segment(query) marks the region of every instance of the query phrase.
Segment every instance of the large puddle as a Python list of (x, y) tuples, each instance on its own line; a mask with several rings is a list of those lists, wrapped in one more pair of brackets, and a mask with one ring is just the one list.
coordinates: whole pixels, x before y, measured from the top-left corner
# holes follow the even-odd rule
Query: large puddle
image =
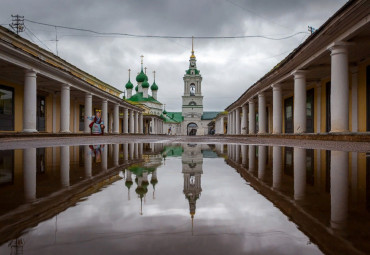
[(272, 146), (225, 144), (194, 144), (131, 143), (127, 144), (114, 144), (50, 147), (0, 151), (0, 254), (231, 254), (370, 254), (370, 156), (360, 152), (346, 152)]

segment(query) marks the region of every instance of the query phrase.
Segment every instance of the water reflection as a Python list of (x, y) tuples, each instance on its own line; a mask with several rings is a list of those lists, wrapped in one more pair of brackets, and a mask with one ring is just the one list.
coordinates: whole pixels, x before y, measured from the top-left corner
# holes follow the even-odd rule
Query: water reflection
[[(38, 241), (26, 241), (37, 239), (39, 227), (48, 233), (52, 230), (44, 226), (53, 218), (57, 230), (57, 216), (63, 219), (79, 219), (73, 221), (73, 231), (64, 230), (72, 240), (85, 236), (94, 239), (96, 229), (110, 233), (125, 231), (124, 235), (135, 236), (138, 231), (142, 234), (157, 233), (148, 246), (159, 252), (155, 247), (169, 247), (167, 241), (159, 236), (181, 236), (185, 241), (174, 240), (173, 245), (184, 248), (183, 244), (197, 244), (192, 251), (215, 254), (251, 252), (270, 253), (279, 248), (280, 253), (299, 252), (303, 254), (320, 253), (316, 246), (311, 244), (311, 239), (326, 253), (370, 253), (369, 237), (370, 163), (365, 153), (306, 149), (275, 146), (236, 144), (225, 145), (140, 143), (132, 143), (32, 148), (10, 151), (0, 151), (0, 244), (0, 254), (20, 254), (25, 249), (40, 249)], [(97, 243), (103, 247), (112, 241), (104, 238)], [(257, 237), (260, 246), (254, 247), (249, 240)], [(56, 254), (64, 254), (68, 249), (58, 249), (55, 245)], [(242, 179), (233, 174), (226, 164), (234, 168)], [(121, 252), (130, 245), (126, 242), (124, 246), (116, 244)], [(188, 230), (195, 239), (183, 238)], [(295, 240), (281, 238), (290, 234), (295, 236)], [(136, 249), (146, 253), (145, 247), (135, 245)], [(266, 250), (266, 242), (277, 246)], [(127, 196), (122, 200), (122, 186)], [(85, 217), (90, 230), (83, 225)], [(62, 226), (68, 221), (58, 220)], [(279, 237), (274, 237), (275, 230), (279, 233)], [(106, 214), (110, 215), (108, 219), (102, 220)], [(270, 240), (262, 233), (269, 233)], [(58, 241), (55, 234), (54, 246)], [(197, 219), (197, 229), (193, 228)], [(214, 251), (211, 246), (219, 247)], [(228, 235), (236, 237), (231, 240)], [(252, 245), (246, 248), (245, 243)]]

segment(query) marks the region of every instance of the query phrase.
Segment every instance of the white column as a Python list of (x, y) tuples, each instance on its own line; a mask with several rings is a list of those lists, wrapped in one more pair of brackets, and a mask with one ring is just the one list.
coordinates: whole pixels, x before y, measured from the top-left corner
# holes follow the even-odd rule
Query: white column
[(61, 146), (60, 149), (60, 169), (61, 183), (63, 187), (68, 187), (70, 184), (70, 155), (69, 146)]
[(249, 134), (255, 134), (255, 105), (254, 101), (251, 100), (247, 103), (249, 103)]
[(53, 98), (52, 113), (52, 133), (56, 133), (56, 102), (57, 98), (56, 93), (53, 93)]
[(275, 84), (272, 86), (273, 94), (273, 134), (281, 134), (282, 132), (282, 118), (283, 120), (282, 111), (282, 89), (280, 84)]
[(239, 129), (241, 129), (240, 116), (240, 109), (238, 106), (235, 110), (236, 122), (235, 120), (236, 130), (236, 134), (239, 135), (241, 134), (241, 130)]
[(26, 201), (30, 202), (36, 199), (36, 148), (29, 148), (23, 150), (23, 172), (24, 190), (24, 194)]
[(247, 133), (247, 106), (246, 104), (242, 106), (242, 117), (241, 132), (242, 135), (246, 135)]
[(113, 164), (116, 168), (119, 164), (119, 144), (113, 144)]
[(266, 98), (264, 93), (263, 92), (258, 94), (258, 123), (259, 129), (258, 133), (261, 134), (267, 133), (266, 132)]
[(130, 125), (129, 123), (130, 127), (129, 133), (132, 134), (134, 133), (134, 117), (133, 110), (130, 109), (129, 111)]
[(307, 116), (306, 111), (306, 71), (298, 70), (295, 71), (291, 73), (294, 75), (294, 112), (293, 117), (294, 125), (294, 133), (304, 133), (306, 130), (306, 120)]
[(142, 134), (143, 134), (143, 113), (139, 113), (139, 133)]
[(114, 120), (114, 116), (112, 112), (111, 111), (110, 113), (108, 109), (109, 120), (109, 125), (108, 125), (110, 129), (109, 132), (109, 133), (113, 133), (114, 131), (114, 126), (113, 122)]
[(37, 85), (36, 80), (37, 76), (35, 71), (31, 70), (27, 70), (25, 74), (24, 81), (24, 85), (23, 108), (23, 132), (37, 132), (36, 127), (36, 116), (37, 94)]
[(274, 146), (273, 149), (273, 187), (274, 189), (278, 189), (281, 187), (282, 177), (282, 150), (280, 146)]
[(139, 131), (139, 124), (138, 117), (138, 113), (136, 110), (134, 113), (134, 122), (135, 120), (134, 124), (134, 128), (136, 135)]
[(249, 161), (248, 170), (249, 172), (253, 172), (255, 169), (255, 145), (249, 145), (248, 154), (249, 152)]
[(330, 180), (331, 212), (331, 227), (335, 229), (342, 229), (346, 226), (348, 211), (348, 168), (349, 164), (348, 157), (348, 152), (338, 151), (331, 151), (331, 159)]
[(90, 133), (90, 129), (89, 125), (91, 122), (90, 120), (86, 118), (86, 116), (91, 117), (92, 115), (92, 95), (90, 94), (85, 94), (85, 103), (84, 107), (85, 111), (84, 130), (84, 133)]
[(151, 122), (152, 126), (152, 134), (156, 134), (156, 122), (155, 118), (152, 118), (152, 124)]
[(87, 145), (85, 145), (84, 148), (84, 162), (85, 178), (87, 178), (87, 179), (92, 177), (92, 163), (91, 150), (89, 146)]
[(348, 132), (349, 128), (349, 89), (348, 66), (348, 55), (347, 46), (339, 43), (336, 43), (329, 48), (331, 52), (331, 107), (330, 105), (331, 113), (331, 132)]
[(227, 133), (228, 135), (231, 134), (231, 113), (228, 113), (227, 120)]
[(265, 176), (266, 162), (267, 147), (265, 146), (259, 146), (258, 149), (258, 177), (260, 180), (264, 180)]
[(63, 84), (61, 88), (61, 98), (60, 117), (60, 132), (65, 133), (70, 133), (70, 86), (67, 84)]
[(114, 134), (118, 134), (119, 132), (119, 106), (118, 104), (114, 104), (114, 108), (113, 125), (113, 132)]
[(297, 200), (301, 200), (305, 197), (306, 179), (306, 149), (299, 148), (295, 147), (294, 150), (294, 157), (293, 161), (294, 167), (294, 199)]
[(123, 130), (126, 135), (128, 132), (128, 117), (129, 119), (128, 113), (128, 109), (126, 108), (124, 108), (124, 114), (123, 118), (124, 116), (124, 121), (123, 126), (124, 124)]
[(220, 119), (220, 123), (219, 125), (220, 127), (220, 131), (219, 129), (220, 132), (218, 133), (223, 134), (224, 134), (224, 119), (223, 115)]
[(79, 104), (76, 97), (75, 99), (74, 97), (74, 103), (73, 110), (74, 108), (73, 118), (74, 122), (73, 120), (73, 131), (74, 133), (78, 133), (79, 129)]
[(105, 129), (105, 133), (108, 133), (109, 131), (108, 114), (108, 101), (105, 99), (103, 99), (102, 102), (102, 112), (101, 116), (102, 120), (104, 123)]
[(315, 99), (316, 101), (316, 109), (317, 107), (316, 116), (317, 124), (316, 131), (317, 129), (316, 133), (321, 133), (321, 84), (319, 81), (316, 86), (317, 96)]
[(351, 131), (354, 132), (358, 132), (358, 69), (357, 67), (353, 67), (351, 70), (352, 74), (352, 91), (351, 95), (352, 103), (352, 127)]

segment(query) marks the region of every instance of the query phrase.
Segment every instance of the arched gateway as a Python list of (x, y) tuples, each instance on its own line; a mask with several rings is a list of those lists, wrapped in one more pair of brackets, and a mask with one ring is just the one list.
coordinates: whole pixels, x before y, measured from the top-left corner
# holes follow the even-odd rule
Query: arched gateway
[(189, 123), (187, 127), (187, 135), (192, 136), (192, 135), (196, 135), (198, 127), (197, 124), (193, 123)]

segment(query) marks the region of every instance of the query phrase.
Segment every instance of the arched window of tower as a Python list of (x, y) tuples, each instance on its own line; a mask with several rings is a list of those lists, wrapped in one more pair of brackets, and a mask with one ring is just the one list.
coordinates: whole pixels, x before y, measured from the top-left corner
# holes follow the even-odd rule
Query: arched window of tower
[(195, 84), (193, 83), (191, 84), (190, 85), (190, 96), (195, 96)]

